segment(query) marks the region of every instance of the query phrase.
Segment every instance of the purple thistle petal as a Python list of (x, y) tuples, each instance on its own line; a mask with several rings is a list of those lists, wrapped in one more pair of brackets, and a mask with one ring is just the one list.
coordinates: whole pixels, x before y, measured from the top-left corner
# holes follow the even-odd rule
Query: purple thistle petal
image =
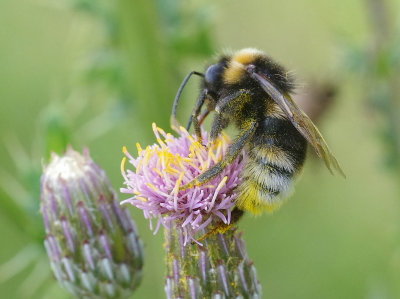
[(159, 217), (157, 221), (157, 224), (153, 234), (155, 235), (158, 231), (162, 222), (161, 217)]
[(203, 221), (202, 220), (202, 216), (203, 215), (199, 214), (198, 215), (194, 221), (192, 222), (192, 226), (195, 228), (199, 226), (199, 222)]
[(227, 219), (226, 219), (225, 215), (223, 215), (220, 211), (216, 211), (214, 212), (213, 213), (213, 214), (219, 217), (225, 224), (227, 223)]
[(188, 223), (192, 223), (193, 214), (191, 213), (182, 224), (182, 227), (185, 227)]
[(213, 221), (212, 217), (209, 217), (206, 221), (201, 224), (197, 229), (197, 231), (201, 231), (202, 230), (211, 223), (212, 219)]

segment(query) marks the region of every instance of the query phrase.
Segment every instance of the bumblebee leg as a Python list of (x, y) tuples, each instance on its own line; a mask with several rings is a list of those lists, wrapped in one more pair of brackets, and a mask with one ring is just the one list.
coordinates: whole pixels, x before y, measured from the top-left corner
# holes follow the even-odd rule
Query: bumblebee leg
[[(228, 120), (224, 119), (223, 115), (230, 114), (234, 114), (236, 111), (241, 109), (244, 104), (250, 100), (249, 91), (244, 89), (242, 89), (232, 94), (223, 98), (219, 101), (215, 108), (217, 114), (214, 118), (210, 134), (210, 143), (214, 141), (221, 132), (227, 125)], [(230, 111), (231, 109), (230, 113), (225, 113)]]
[(250, 100), (250, 91), (245, 89), (240, 89), (240, 90), (230, 95), (219, 100), (217, 105), (215, 109), (217, 113), (221, 113), (227, 110), (227, 108), (235, 108), (233, 109), (241, 108), (243, 104), (244, 104)]
[(211, 145), (221, 132), (224, 128), (226, 128), (229, 122), (229, 119), (224, 119), (223, 115), (220, 113), (218, 113), (214, 116), (211, 127), (210, 136), (208, 143), (208, 147), (211, 147)]
[(198, 117), (201, 111), (201, 109), (204, 103), (207, 96), (207, 91), (205, 88), (200, 94), (196, 103), (194, 107), (191, 115), (188, 122), (186, 129), (189, 130), (192, 123), (193, 123), (194, 131), (199, 141), (201, 142), (201, 133), (200, 124), (198, 120)]
[(202, 77), (204, 77), (204, 74), (195, 71), (191, 71), (184, 79), (181, 84), (175, 97), (171, 114), (170, 121), (171, 128), (175, 130), (175, 131), (179, 131), (179, 124), (177, 120), (176, 119), (176, 112), (179, 99), (184, 87), (190, 78), (193, 74)]
[(199, 125), (201, 125), (210, 112), (214, 110), (214, 106), (210, 104), (210, 101), (207, 106), (207, 108), (200, 117), (199, 121)]
[(195, 185), (201, 185), (209, 181), (221, 173), (226, 166), (234, 161), (241, 151), (245, 145), (248, 140), (252, 137), (256, 129), (257, 125), (258, 125), (256, 121), (251, 121), (248, 125), (246, 129), (242, 131), (242, 133), (237, 137), (229, 147), (226, 154), (223, 159), (213, 166), (202, 173), (190, 182), (187, 184), (180, 187), (180, 190), (188, 189)]
[(236, 207), (232, 210), (231, 215), (231, 220), (229, 224), (225, 224), (224, 222), (220, 221), (215, 224), (215, 226), (211, 227), (209, 231), (196, 240), (200, 242), (209, 236), (218, 233), (223, 234), (227, 231), (240, 220), (244, 213), (244, 211)]

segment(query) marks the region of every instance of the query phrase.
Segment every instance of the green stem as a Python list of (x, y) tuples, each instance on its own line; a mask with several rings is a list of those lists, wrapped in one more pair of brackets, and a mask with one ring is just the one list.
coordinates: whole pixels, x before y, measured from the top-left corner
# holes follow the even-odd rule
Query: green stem
[(127, 0), (121, 0), (119, 10), (121, 21), (121, 43), (124, 47), (122, 50), (125, 59), (124, 63), (126, 75), (126, 85), (135, 101), (136, 108), (135, 115), (138, 119), (141, 127), (149, 127), (154, 119), (157, 119), (157, 123), (162, 127), (167, 127), (171, 108), (171, 104), (176, 90), (176, 85), (172, 83), (171, 70), (171, 66), (168, 60), (169, 55), (165, 44), (162, 38), (154, 1), (140, 0), (135, 1)]

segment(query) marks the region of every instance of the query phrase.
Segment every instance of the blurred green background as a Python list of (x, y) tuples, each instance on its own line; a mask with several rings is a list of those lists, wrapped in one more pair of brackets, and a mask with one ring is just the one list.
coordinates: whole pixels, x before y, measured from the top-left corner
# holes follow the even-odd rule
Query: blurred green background
[[(39, 208), (39, 181), (42, 163), (47, 163), (51, 150), (61, 153), (67, 143), (80, 150), (84, 145), (89, 148), (93, 159), (105, 169), (115, 189), (122, 186), (120, 167), (123, 144), (133, 151), (138, 140), (143, 145), (155, 142), (150, 125), (154, 121), (167, 130), (172, 102), (181, 81), (190, 70), (202, 70), (220, 50), (258, 47), (295, 72), (304, 92), (326, 81), (336, 91), (332, 103), (318, 121), (319, 126), (347, 175), (347, 180), (330, 174), (312, 154), (290, 200), (276, 213), (255, 218), (247, 215), (240, 224), (250, 257), (255, 263), (265, 298), (400, 298), (400, 89), (400, 1), (357, 0), (318, 1), (314, 0), (288, 1), (226, 0), (222, 1), (132, 0), (1, 0), (0, 5), (0, 182), (0, 298), (71, 298), (51, 277), (42, 242), (44, 233)], [(162, 232), (154, 236), (140, 212), (130, 208), (145, 244), (146, 256), (143, 281), (133, 298), (164, 298), (164, 256)], [(193, 79), (185, 89), (179, 113), (182, 122), (186, 120), (198, 92), (198, 79)]]

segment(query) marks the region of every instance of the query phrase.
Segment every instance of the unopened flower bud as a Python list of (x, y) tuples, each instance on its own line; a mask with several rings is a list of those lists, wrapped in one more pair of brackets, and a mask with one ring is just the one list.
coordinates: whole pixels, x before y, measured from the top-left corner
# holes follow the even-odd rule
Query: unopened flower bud
[(45, 166), (41, 181), (41, 210), (44, 221), (46, 235), (44, 243), (54, 275), (62, 287), (78, 297), (99, 298), (124, 298), (129, 296), (141, 281), (143, 260), (143, 246), (137, 234), (135, 225), (126, 209), (120, 207), (116, 194), (112, 188), (104, 171), (92, 161), (86, 149), (82, 155), (68, 147), (64, 156), (53, 154), (49, 165)]

